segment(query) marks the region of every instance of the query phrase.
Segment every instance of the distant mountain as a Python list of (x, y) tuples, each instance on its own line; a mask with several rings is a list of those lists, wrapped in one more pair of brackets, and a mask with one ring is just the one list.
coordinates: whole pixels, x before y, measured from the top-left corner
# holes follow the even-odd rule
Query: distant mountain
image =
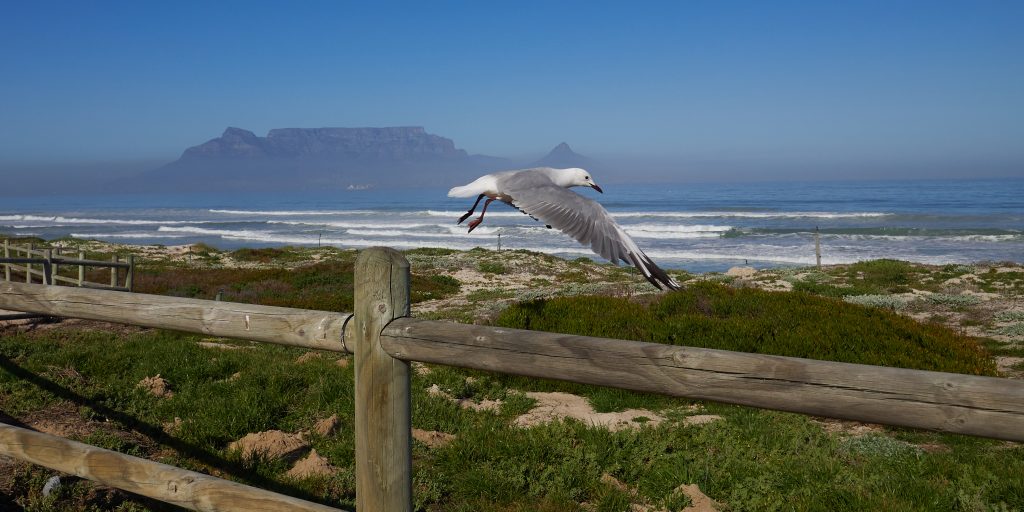
[(456, 149), (452, 140), (428, 133), (421, 127), (353, 128), (287, 128), (269, 130), (267, 137), (258, 137), (253, 132), (229, 126), (222, 135), (203, 144), (186, 149), (180, 160), (229, 159), (311, 159), (326, 158), (340, 161), (355, 160), (370, 161), (459, 160), (469, 157), (464, 150)]
[(349, 185), (370, 186), (423, 185), (461, 181), (479, 171), (492, 170), (507, 165), (508, 160), (482, 155), (471, 155), (456, 147), (451, 139), (428, 133), (421, 127), (341, 128), (294, 128), (272, 129), (264, 138), (242, 128), (228, 127), (220, 137), (186, 149), (178, 160), (141, 176), (132, 184), (136, 188), (170, 191), (217, 190), (347, 189)]
[(577, 167), (586, 168), (594, 163), (591, 159), (577, 153), (573, 151), (567, 143), (563, 142), (552, 149), (547, 155), (531, 164), (531, 167), (543, 167), (566, 168)]

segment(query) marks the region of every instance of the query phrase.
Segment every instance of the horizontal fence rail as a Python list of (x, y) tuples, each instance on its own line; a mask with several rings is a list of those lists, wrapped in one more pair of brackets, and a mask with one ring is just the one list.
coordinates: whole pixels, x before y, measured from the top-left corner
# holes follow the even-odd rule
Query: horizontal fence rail
[[(26, 283), (31, 283), (37, 275), (44, 284), (58, 284), (63, 283), (75, 286), (123, 291), (133, 291), (134, 272), (135, 268), (134, 255), (127, 255), (127, 261), (121, 261), (116, 254), (108, 261), (86, 259), (84, 251), (79, 250), (77, 258), (61, 257), (62, 252), (74, 251), (70, 248), (56, 247), (37, 249), (31, 244), (24, 246), (11, 245), (9, 240), (4, 239), (3, 244), (3, 253), (0, 257), (0, 266), (4, 267), (3, 281), (12, 281), (12, 271), (22, 273)], [(85, 268), (110, 268), (110, 284), (85, 281)], [(61, 276), (58, 270), (62, 266), (78, 267), (77, 278)], [(124, 285), (120, 285), (120, 269), (124, 270)], [(40, 265), (42, 270), (35, 269), (32, 265)]]
[(159, 328), (216, 336), (343, 352), (347, 351), (342, 338), (344, 324), (352, 316), (347, 313), (338, 313), (218, 301), (67, 287), (55, 287), (2, 281), (0, 285), (0, 309), (29, 312), (43, 315), (78, 318)]
[[(356, 502), (360, 510), (411, 511), (410, 360), (707, 400), (822, 416), (1024, 442), (1024, 381), (737, 352), (414, 319), (409, 317), (409, 268), (404, 256), (390, 249), (374, 248), (363, 251), (356, 261), (354, 313), (338, 313), (88, 289), (0, 282), (0, 309), (129, 324), (311, 348), (355, 353)], [(0, 452), (30, 461), (28, 452), (10, 444), (4, 427), (0, 427)], [(111, 479), (107, 485), (133, 490), (121, 480)], [(102, 471), (102, 464), (91, 463), (88, 472)], [(51, 455), (57, 460), (60, 448)]]
[(884, 367), (680, 346), (401, 318), (388, 325), (381, 334), (381, 346), (395, 358), (604, 386), (838, 418), (1018, 441), (1024, 441), (1024, 382), (1000, 378)]
[(22, 428), (0, 423), (0, 444), (7, 454), (25, 461), (193, 510), (208, 512), (246, 512), (251, 511), (274, 512), (285, 510), (304, 512), (338, 512), (338, 509), (252, 487), (192, 471)]

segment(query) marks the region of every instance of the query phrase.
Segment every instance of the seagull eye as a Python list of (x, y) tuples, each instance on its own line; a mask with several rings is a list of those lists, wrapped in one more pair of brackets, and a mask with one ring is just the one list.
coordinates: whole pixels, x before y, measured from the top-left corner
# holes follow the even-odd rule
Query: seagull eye
[(591, 178), (589, 176), (585, 176), (585, 179), (589, 180)]

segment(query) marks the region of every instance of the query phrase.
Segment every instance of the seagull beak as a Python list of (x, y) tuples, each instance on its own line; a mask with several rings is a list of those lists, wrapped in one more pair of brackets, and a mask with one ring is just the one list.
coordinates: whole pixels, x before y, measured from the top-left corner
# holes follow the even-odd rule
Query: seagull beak
[(603, 193), (603, 191), (601, 187), (596, 184), (591, 184), (590, 186), (594, 189), (600, 193)]

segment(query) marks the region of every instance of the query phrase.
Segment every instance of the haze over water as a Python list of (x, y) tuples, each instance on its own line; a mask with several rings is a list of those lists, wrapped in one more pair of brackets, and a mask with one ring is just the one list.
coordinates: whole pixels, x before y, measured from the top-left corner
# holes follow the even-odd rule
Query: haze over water
[[(663, 267), (699, 272), (725, 270), (735, 265), (762, 267), (814, 265), (814, 231), (819, 229), (823, 264), (890, 258), (936, 264), (988, 261), (1024, 261), (1024, 179), (993, 180), (637, 185), (608, 184), (603, 195), (587, 190), (580, 192), (601, 202), (647, 254)], [(586, 247), (498, 202), (491, 206), (482, 225), (471, 234), (455, 223), (472, 201), (446, 198), (447, 188), (323, 192), (319, 194), (271, 194), (236, 196), (230, 194), (81, 197), (32, 197), (5, 199), (0, 205), (0, 233), (23, 236), (90, 238), (119, 243), (179, 245), (200, 242), (224, 249), (291, 245), (354, 248), (382, 245), (403, 249), (422, 247), (497, 249), (500, 238), (501, 249), (523, 249), (570, 257), (595, 257)]]

